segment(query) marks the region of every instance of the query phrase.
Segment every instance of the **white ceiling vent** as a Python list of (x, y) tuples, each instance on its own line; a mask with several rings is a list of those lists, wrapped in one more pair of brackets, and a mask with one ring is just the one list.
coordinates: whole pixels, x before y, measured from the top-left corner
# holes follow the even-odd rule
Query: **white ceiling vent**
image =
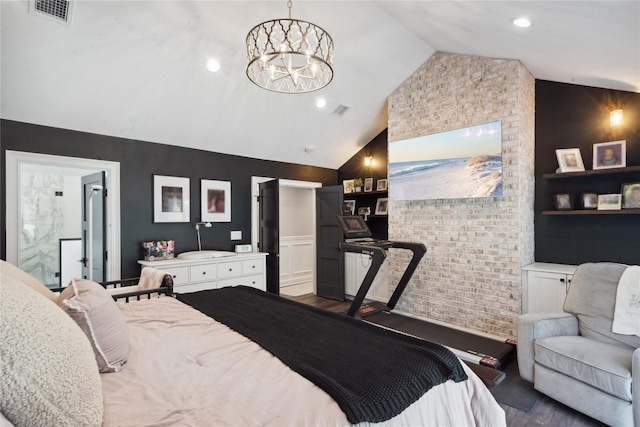
[(73, 8), (73, 2), (68, 0), (29, 0), (29, 9), (32, 14), (50, 19), (59, 23), (70, 25)]
[(350, 107), (343, 105), (339, 105), (333, 112), (333, 114), (340, 116), (342, 116), (347, 112)]

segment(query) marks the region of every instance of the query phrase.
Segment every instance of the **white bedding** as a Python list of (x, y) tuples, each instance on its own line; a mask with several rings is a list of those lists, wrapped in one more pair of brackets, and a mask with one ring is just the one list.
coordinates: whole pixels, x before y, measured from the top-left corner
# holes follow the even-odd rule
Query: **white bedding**
[[(105, 407), (105, 426), (170, 426), (211, 426), (272, 425), (337, 426), (350, 425), (341, 409), (324, 391), (293, 371), (257, 344), (192, 308), (172, 298), (162, 297), (120, 304), (128, 324), (132, 348), (128, 361), (120, 372), (101, 374)], [(445, 426), (497, 426), (506, 425), (503, 411), (477, 376), (462, 364), (470, 380), (459, 383), (449, 381), (435, 387), (397, 417), (378, 425)]]

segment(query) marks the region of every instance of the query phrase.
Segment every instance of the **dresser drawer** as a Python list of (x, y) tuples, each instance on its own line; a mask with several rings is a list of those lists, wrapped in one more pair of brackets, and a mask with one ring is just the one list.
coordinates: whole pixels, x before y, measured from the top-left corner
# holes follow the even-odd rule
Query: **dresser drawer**
[(177, 285), (189, 283), (189, 267), (172, 267), (165, 270), (172, 275), (174, 285)]
[(174, 293), (184, 293), (193, 292), (210, 289), (216, 289), (218, 285), (215, 281), (213, 282), (203, 282), (192, 284), (180, 285), (173, 288)]
[(262, 273), (264, 270), (264, 259), (246, 260), (242, 262), (242, 275), (250, 275)]
[(232, 262), (227, 262), (219, 263), (218, 274), (218, 278), (222, 279), (230, 277), (234, 277), (242, 275), (242, 261), (236, 261)]
[(266, 292), (266, 286), (264, 278), (264, 275), (253, 275), (255, 276), (240, 277), (232, 278), (218, 281), (218, 287), (237, 286), (241, 285), (255, 288)]
[(203, 265), (190, 266), (190, 282), (193, 283), (216, 280), (217, 275), (217, 264), (207, 264)]

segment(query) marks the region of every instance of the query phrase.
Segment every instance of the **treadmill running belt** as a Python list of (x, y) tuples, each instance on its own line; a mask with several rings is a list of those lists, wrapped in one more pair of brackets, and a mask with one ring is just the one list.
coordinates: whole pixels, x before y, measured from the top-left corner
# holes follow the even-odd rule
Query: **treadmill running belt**
[(362, 320), (405, 333), (480, 357), (489, 356), (497, 360), (497, 365), (488, 359), (481, 360), (480, 364), (500, 370), (514, 356), (516, 347), (514, 345), (428, 322), (384, 311), (378, 311), (369, 315), (362, 316)]

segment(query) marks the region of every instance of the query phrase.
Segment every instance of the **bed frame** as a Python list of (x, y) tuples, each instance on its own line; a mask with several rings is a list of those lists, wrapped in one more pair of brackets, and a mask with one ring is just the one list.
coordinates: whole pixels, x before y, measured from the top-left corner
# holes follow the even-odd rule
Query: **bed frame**
[[(124, 299), (127, 304), (131, 298), (135, 298), (135, 300), (139, 300), (146, 295), (147, 299), (150, 299), (152, 294), (171, 296), (173, 295), (173, 279), (171, 275), (168, 274), (164, 276), (160, 287), (151, 289), (131, 291), (132, 292), (124, 292), (112, 295), (112, 297), (115, 301)], [(98, 283), (106, 289), (117, 289), (129, 287), (135, 287), (141, 278), (138, 277), (134, 278), (130, 278)], [(59, 288), (49, 288), (53, 292), (61, 292), (65, 289), (63, 286)]]

